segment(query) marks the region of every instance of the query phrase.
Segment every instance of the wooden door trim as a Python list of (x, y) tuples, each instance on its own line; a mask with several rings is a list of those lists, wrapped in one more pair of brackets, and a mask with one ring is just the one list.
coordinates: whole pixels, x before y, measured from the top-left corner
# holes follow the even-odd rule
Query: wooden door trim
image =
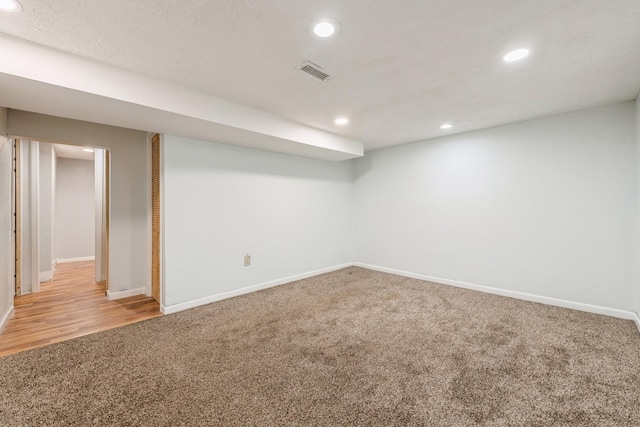
[(151, 295), (156, 301), (160, 302), (161, 296), (161, 181), (161, 143), (159, 134), (154, 134), (151, 140), (151, 232)]

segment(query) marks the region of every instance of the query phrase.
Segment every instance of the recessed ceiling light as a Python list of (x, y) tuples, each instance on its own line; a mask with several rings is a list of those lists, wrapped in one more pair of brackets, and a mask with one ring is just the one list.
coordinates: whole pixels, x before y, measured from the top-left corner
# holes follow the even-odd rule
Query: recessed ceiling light
[(440, 129), (449, 129), (453, 127), (453, 125), (449, 123), (444, 123), (440, 125)]
[(345, 125), (349, 123), (349, 119), (345, 118), (336, 118), (334, 121), (335, 124), (340, 125)]
[(319, 19), (312, 22), (310, 26), (311, 32), (314, 35), (321, 38), (328, 38), (336, 35), (339, 30), (340, 26), (336, 20), (329, 18)]
[(84, 148), (83, 151), (88, 152), (94, 152), (94, 149), (90, 148)]
[(332, 36), (335, 32), (335, 28), (331, 23), (327, 22), (321, 22), (315, 25), (313, 30), (315, 34), (319, 37), (325, 38), (328, 37)]
[(530, 52), (530, 50), (526, 48), (520, 48), (511, 51), (507, 53), (502, 57), (503, 61), (508, 62), (513, 62), (521, 60), (528, 56)]
[(0, 0), (0, 10), (10, 12), (18, 12), (22, 10), (22, 8), (20, 4), (17, 0)]

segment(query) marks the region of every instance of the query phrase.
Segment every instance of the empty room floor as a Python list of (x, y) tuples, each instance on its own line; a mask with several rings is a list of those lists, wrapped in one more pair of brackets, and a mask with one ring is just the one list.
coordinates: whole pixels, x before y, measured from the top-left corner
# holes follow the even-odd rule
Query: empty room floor
[(9, 425), (100, 425), (165, 426), (181, 425), (340, 426), (367, 425), (402, 426), (581, 426), (640, 426), (640, 334), (631, 321), (554, 307), (396, 276), (355, 267), (345, 269), (23, 353), (0, 358), (0, 414)]
[(144, 296), (137, 296), (111, 301), (106, 298), (106, 283), (96, 283), (94, 276), (94, 261), (77, 262), (58, 264), (52, 281), (41, 283), (39, 292), (27, 294), (14, 298), (14, 313), (0, 332), (0, 357), (14, 353), (129, 324), (161, 315), (158, 304), (154, 299)]

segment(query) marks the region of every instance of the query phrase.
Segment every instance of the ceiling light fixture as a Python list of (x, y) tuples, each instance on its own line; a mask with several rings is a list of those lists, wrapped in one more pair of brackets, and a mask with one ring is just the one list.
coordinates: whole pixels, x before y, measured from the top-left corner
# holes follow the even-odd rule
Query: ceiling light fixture
[(335, 124), (340, 125), (345, 125), (349, 123), (349, 119), (345, 118), (336, 118), (334, 121)]
[(94, 149), (90, 148), (83, 148), (83, 151), (88, 152), (92, 152), (90, 153), (94, 152)]
[(453, 125), (449, 123), (444, 123), (440, 125), (440, 129), (449, 129), (453, 127)]
[(502, 58), (504, 62), (513, 62), (518, 61), (523, 59), (529, 55), (530, 51), (528, 48), (520, 48), (511, 51), (505, 54)]
[(17, 0), (0, 0), (0, 9), (1, 11), (12, 12), (18, 12), (22, 10), (22, 6), (20, 4)]
[(339, 24), (336, 20), (329, 18), (319, 19), (311, 22), (310, 27), (311, 33), (316, 36), (320, 38), (328, 38), (333, 36), (337, 34), (340, 28)]

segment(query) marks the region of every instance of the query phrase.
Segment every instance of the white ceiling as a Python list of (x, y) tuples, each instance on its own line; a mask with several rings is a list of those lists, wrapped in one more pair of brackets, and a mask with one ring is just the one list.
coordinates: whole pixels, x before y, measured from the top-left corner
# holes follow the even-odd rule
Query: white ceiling
[[(640, 0), (397, 0), (210, 0), (111, 0), (107, 2), (72, 0), (21, 0), (23, 13), (0, 15), (0, 32), (66, 51), (276, 115), (309, 126), (363, 141), (366, 150), (636, 98), (640, 90)], [(325, 15), (339, 20), (342, 31), (330, 40), (318, 40), (308, 33), (308, 23)], [(324, 67), (335, 78), (327, 83), (318, 83), (295, 68), (306, 59)], [(532, 55), (521, 63), (505, 64), (499, 59), (505, 51), (522, 46), (532, 47)], [(333, 125), (334, 117), (346, 115), (352, 120), (346, 128)], [(437, 127), (443, 122), (454, 122), (455, 128), (444, 132)]]
[(75, 146), (64, 144), (54, 143), (53, 145), (57, 157), (64, 158), (78, 159), (83, 160), (94, 160), (95, 152), (87, 152), (83, 150), (88, 147)]

